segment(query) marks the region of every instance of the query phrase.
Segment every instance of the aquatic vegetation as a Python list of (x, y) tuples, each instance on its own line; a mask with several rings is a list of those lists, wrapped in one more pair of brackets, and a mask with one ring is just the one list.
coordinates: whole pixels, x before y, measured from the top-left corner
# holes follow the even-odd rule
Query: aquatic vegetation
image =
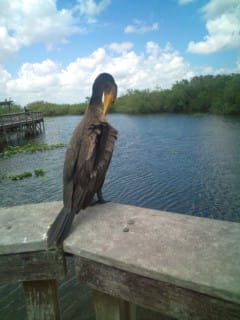
[(22, 180), (26, 178), (32, 177), (32, 173), (27, 171), (20, 174), (10, 175), (7, 176), (8, 179), (15, 180)]
[(33, 144), (28, 144), (21, 146), (8, 146), (0, 153), (0, 157), (6, 156), (10, 156), (19, 153), (32, 153), (40, 151), (52, 150), (53, 149), (65, 147), (63, 143), (51, 144), (42, 143), (36, 144), (38, 143), (31, 143)]
[(0, 183), (3, 180), (9, 179), (14, 181), (19, 180), (23, 180), (23, 179), (35, 176), (36, 177), (41, 177), (45, 176), (45, 171), (43, 169), (39, 169), (39, 168), (34, 170), (34, 175), (32, 172), (26, 171), (22, 173), (18, 174), (1, 174), (0, 172)]
[(42, 169), (36, 169), (35, 168), (34, 173), (36, 177), (41, 177), (45, 175), (45, 171)]
[[(18, 153), (32, 153), (40, 151), (50, 150), (64, 147), (64, 143), (52, 144), (51, 145), (42, 143), (38, 144), (32, 143), (34, 144), (28, 144), (21, 146), (8, 146), (0, 153), (0, 157), (8, 157), (14, 155)], [(45, 172), (44, 170), (40, 168), (36, 168), (33, 173), (28, 171), (18, 174), (5, 174), (0, 173), (0, 182), (3, 180), (7, 179), (14, 180), (20, 180), (34, 176), (37, 177), (41, 177), (45, 176)]]

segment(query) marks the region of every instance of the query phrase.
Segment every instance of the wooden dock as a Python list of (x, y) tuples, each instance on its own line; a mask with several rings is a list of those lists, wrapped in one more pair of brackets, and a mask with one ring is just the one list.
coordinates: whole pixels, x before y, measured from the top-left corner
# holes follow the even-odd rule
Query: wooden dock
[(44, 119), (42, 113), (38, 112), (23, 112), (19, 113), (14, 113), (4, 114), (0, 115), (0, 135), (5, 136), (8, 140), (8, 136), (12, 133), (16, 133), (21, 136), (22, 135), (35, 135), (40, 133), (44, 131)]
[(88, 208), (76, 216), (70, 235), (65, 241), (62, 248), (48, 248), (47, 243), (49, 229), (62, 206), (62, 202), (52, 202), (5, 208), (0, 208), (1, 239), (0, 244), (0, 282), (19, 281), (23, 283), (28, 319), (61, 319), (57, 290), (57, 279), (65, 276), (65, 255), (73, 255), (77, 278), (80, 284), (86, 284), (94, 290), (96, 320), (136, 320), (136, 305), (159, 312), (159, 319), (200, 320), (240, 320), (240, 223), (221, 221), (124, 205), (109, 203)]

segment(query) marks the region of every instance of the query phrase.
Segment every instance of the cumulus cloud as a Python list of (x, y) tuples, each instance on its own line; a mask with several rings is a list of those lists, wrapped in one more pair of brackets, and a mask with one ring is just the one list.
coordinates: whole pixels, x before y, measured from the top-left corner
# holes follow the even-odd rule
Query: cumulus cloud
[[(16, 78), (10, 78), (6, 80), (6, 95), (11, 97), (17, 102), (23, 105), (32, 101), (42, 100), (60, 103), (67, 102), (71, 103), (84, 101), (86, 96), (91, 95), (91, 87), (94, 80), (97, 75), (102, 72), (109, 72), (113, 74), (119, 86), (119, 94), (123, 94), (129, 89), (153, 89), (157, 86), (164, 88), (168, 88), (178, 80), (185, 78), (191, 78), (194, 74), (191, 70), (190, 66), (186, 63), (183, 57), (168, 44), (163, 49), (156, 42), (146, 42), (145, 49), (140, 55), (135, 52), (131, 43), (114, 43), (107, 45), (103, 48), (99, 48), (86, 57), (79, 57), (64, 68), (53, 61), (48, 59), (39, 63), (27, 63), (22, 65)], [(111, 53), (115, 50), (114, 54)]]
[(10, 73), (9, 73), (0, 66), (0, 100), (2, 100), (8, 97), (7, 95), (6, 97), (7, 89), (7, 83), (11, 80), (11, 76)]
[(87, 17), (87, 20), (90, 24), (91, 23), (97, 22), (96, 21), (95, 17), (98, 15), (108, 7), (111, 2), (111, 0), (102, 0), (97, 3), (96, 1), (92, 0), (78, 0), (78, 4), (76, 5), (76, 9), (79, 10), (80, 14)]
[(40, 63), (24, 63), (21, 68), (18, 74), (18, 78), (9, 82), (8, 85), (8, 89), (12, 84), (14, 85), (13, 90), (16, 90), (16, 92), (21, 92), (21, 90), (31, 92), (36, 92), (40, 88), (48, 87), (59, 83), (56, 83), (57, 70), (57, 66), (55, 62), (49, 59), (48, 59)]
[(135, 19), (131, 25), (127, 25), (124, 30), (125, 33), (137, 33), (142, 34), (147, 32), (154, 31), (158, 30), (158, 23), (156, 22), (150, 25), (148, 25), (143, 21)]
[(191, 41), (188, 45), (188, 52), (195, 53), (207, 54), (216, 52), (221, 50), (234, 49), (240, 49), (240, 0), (210, 0), (202, 9), (203, 14), (206, 21), (206, 28), (208, 33), (202, 41), (197, 42)]
[(33, 43), (43, 43), (47, 46), (50, 47), (56, 43), (66, 41), (66, 37), (76, 31), (80, 31), (80, 29), (74, 26), (75, 22), (71, 11), (64, 9), (58, 10), (56, 4), (56, 0), (50, 0), (46, 1), (38, 0), (26, 1), (12, 0), (10, 1), (0, 1), (0, 62), (5, 60), (11, 53), (18, 51), (21, 47), (29, 45)]
[(115, 43), (110, 43), (112, 44), (105, 46), (114, 52), (117, 53), (123, 53), (133, 48), (133, 43), (129, 42), (124, 42), (120, 43), (114, 42)]

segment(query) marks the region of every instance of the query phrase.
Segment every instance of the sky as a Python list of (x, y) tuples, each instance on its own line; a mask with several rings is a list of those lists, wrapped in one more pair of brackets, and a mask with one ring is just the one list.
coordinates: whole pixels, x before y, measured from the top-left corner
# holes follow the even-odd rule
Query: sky
[(0, 101), (10, 98), (17, 104), (23, 106), (31, 102), (40, 100), (57, 103), (73, 103), (84, 102), (91, 94), (92, 83), (100, 72), (110, 72), (118, 85), (119, 96), (125, 94), (128, 90), (143, 89), (153, 90), (170, 88), (176, 82), (196, 76), (210, 74), (219, 74), (240, 73), (240, 0), (43, 0), (0, 0)]

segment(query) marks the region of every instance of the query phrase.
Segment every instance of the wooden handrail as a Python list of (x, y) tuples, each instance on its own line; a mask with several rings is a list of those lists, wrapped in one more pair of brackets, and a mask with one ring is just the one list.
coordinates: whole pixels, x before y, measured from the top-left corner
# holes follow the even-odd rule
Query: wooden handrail
[(40, 118), (44, 116), (43, 115), (41, 112), (34, 112), (28, 111), (30, 112), (22, 112), (14, 113), (0, 114), (0, 118), (10, 117), (8, 118), (19, 116), (19, 117), (29, 115), (31, 116), (32, 115), (36, 116), (35, 115)]

